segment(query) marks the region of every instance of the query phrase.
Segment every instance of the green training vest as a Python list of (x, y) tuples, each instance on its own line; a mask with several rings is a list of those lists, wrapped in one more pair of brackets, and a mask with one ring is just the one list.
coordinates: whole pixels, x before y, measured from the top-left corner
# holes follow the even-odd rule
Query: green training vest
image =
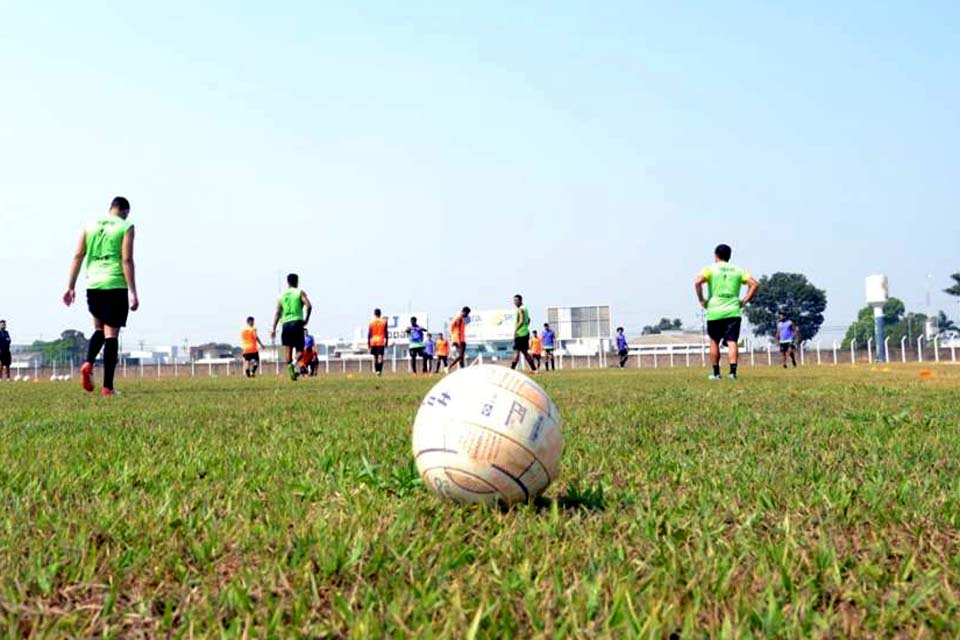
[[(530, 316), (526, 306), (524, 304), (518, 311), (517, 323), (515, 331), (515, 337), (525, 337), (529, 335)], [(520, 319), (520, 310), (522, 310), (523, 320)]]
[(739, 295), (742, 287), (750, 277), (748, 271), (729, 263), (719, 262), (706, 267), (703, 272), (708, 284), (709, 294), (706, 309), (707, 320), (714, 320), (741, 317), (741, 311)]
[(86, 273), (88, 289), (102, 290), (113, 289), (124, 289), (128, 287), (122, 265), (122, 248), (125, 235), (133, 224), (117, 216), (110, 216), (92, 223), (85, 228), (86, 244)]
[(289, 288), (279, 297), (279, 304), (281, 308), (281, 324), (304, 321), (304, 307), (302, 299), (302, 291), (298, 288)]

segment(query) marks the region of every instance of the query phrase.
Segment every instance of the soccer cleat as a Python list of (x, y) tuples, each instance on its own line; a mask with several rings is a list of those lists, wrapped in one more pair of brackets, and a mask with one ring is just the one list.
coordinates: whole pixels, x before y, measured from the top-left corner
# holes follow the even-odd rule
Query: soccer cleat
[(288, 365), (289, 376), (292, 381), (297, 381), (298, 377), (298, 373), (295, 365), (292, 363)]
[(728, 377), (731, 381), (737, 381), (738, 379), (737, 374), (733, 373), (730, 373)]
[(708, 378), (709, 381), (717, 381), (721, 380), (721, 375), (711, 374)]
[(94, 392), (93, 373), (93, 365), (86, 361), (81, 367), (80, 371), (81, 375), (81, 383), (84, 390), (88, 392)]
[(119, 393), (112, 389), (103, 388), (101, 391), (101, 395), (104, 397), (115, 397), (119, 395)]

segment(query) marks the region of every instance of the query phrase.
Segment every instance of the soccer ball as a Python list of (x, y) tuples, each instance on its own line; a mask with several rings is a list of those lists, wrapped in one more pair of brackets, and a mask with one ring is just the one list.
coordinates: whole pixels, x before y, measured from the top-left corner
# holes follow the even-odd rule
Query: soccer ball
[(18, 375), (14, 377), (14, 381), (17, 382), (21, 381), (22, 380), (22, 376), (18, 374)]
[(462, 503), (504, 503), (508, 505), (532, 500), (541, 494), (558, 474), (563, 444), (560, 416), (556, 406), (542, 388), (525, 375), (500, 366), (481, 365), (460, 370), (446, 377), (433, 387), (421, 404), (413, 428), (413, 451), (418, 471), (429, 490), (439, 497)]

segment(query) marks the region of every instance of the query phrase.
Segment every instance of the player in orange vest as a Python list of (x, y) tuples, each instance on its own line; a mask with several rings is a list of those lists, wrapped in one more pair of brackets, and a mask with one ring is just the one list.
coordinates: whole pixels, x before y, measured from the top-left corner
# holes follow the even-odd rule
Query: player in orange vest
[(538, 335), (537, 331), (533, 329), (530, 343), (529, 352), (533, 359), (536, 366), (534, 370), (539, 370), (541, 364), (542, 348), (542, 340)]
[(467, 366), (465, 361), (466, 351), (466, 325), (469, 321), (469, 317), (471, 309), (465, 306), (450, 325), (451, 339), (452, 344), (457, 348), (457, 354), (453, 361), (448, 367), (448, 371), (458, 364), (463, 368)]
[(252, 317), (247, 317), (246, 324), (241, 333), (241, 345), (243, 352), (244, 368), (244, 372), (247, 377), (256, 377), (260, 362), (259, 348), (265, 348), (259, 337), (255, 324), (255, 319)]
[(436, 360), (437, 360), (435, 371), (438, 374), (442, 365), (445, 369), (448, 365), (448, 358), (450, 351), (450, 343), (445, 339), (443, 334), (439, 333), (435, 343)]
[(376, 375), (381, 376), (383, 371), (385, 349), (388, 345), (387, 322), (382, 316), (382, 311), (378, 308), (374, 310), (374, 317), (369, 324), (368, 335), (368, 348), (374, 359), (374, 367)]

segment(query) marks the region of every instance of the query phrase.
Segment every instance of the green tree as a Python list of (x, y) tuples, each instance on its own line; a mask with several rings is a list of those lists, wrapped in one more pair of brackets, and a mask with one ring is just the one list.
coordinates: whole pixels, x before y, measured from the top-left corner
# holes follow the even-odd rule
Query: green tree
[(960, 272), (951, 275), (950, 277), (954, 282), (954, 284), (944, 290), (944, 292), (950, 295), (960, 297)]
[[(911, 314), (904, 322), (906, 312), (904, 303), (896, 297), (892, 297), (884, 304), (883, 313), (886, 336), (891, 337), (891, 342), (898, 342), (903, 335), (916, 336), (917, 327), (922, 331), (922, 322), (919, 318), (927, 319), (921, 314)], [(865, 346), (868, 339), (873, 338), (875, 333), (874, 313), (872, 307), (867, 306), (859, 310), (857, 318), (849, 327), (842, 343), (844, 348), (849, 347), (851, 340), (856, 339), (859, 346)]]
[(814, 286), (803, 274), (778, 272), (760, 278), (758, 291), (751, 304), (745, 310), (746, 316), (754, 328), (754, 335), (775, 336), (778, 315), (782, 310), (797, 326), (801, 339), (806, 340), (816, 335), (824, 320), (823, 312), (826, 308), (827, 300), (825, 291)]
[(938, 312), (937, 320), (937, 324), (939, 331), (960, 330), (957, 324), (949, 318), (945, 312), (942, 310)]

